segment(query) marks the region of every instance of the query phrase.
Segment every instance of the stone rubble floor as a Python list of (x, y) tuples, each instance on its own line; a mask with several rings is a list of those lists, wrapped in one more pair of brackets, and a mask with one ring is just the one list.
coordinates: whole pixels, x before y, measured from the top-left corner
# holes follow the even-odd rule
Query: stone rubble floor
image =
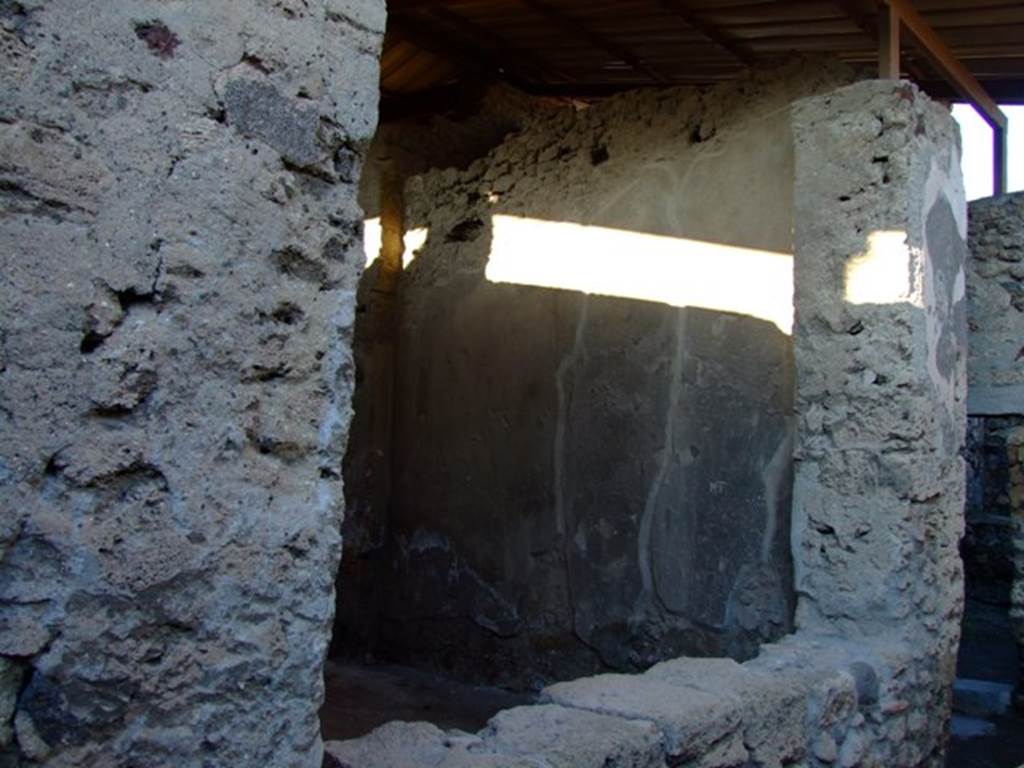
[[(998, 715), (975, 711), (955, 714), (947, 756), (947, 768), (1017, 768), (1024, 765), (1024, 712), (1010, 709)], [(1017, 672), (1016, 650), (1010, 634), (1006, 608), (969, 600), (966, 608), (957, 677), (971, 680), (1007, 683), (1013, 680)]]
[(414, 722), (425, 721), (444, 729), (458, 729), (472, 733), (484, 727), (489, 719), (500, 710), (534, 702), (534, 696), (514, 693), (498, 688), (475, 686), (423, 671), (397, 665), (370, 665), (330, 659), (325, 666), (325, 702), (320, 713), (322, 734), (325, 741), (352, 739), (365, 735), (380, 725), (393, 720)]
[[(950, 741), (947, 756), (947, 768), (1016, 768), (1024, 765), (1024, 716), (1019, 712), (1011, 712), (1005, 715), (995, 717), (979, 722), (992, 724), (996, 727), (989, 734), (967, 738), (958, 738), (955, 732)], [(977, 723), (965, 723), (969, 726)]]

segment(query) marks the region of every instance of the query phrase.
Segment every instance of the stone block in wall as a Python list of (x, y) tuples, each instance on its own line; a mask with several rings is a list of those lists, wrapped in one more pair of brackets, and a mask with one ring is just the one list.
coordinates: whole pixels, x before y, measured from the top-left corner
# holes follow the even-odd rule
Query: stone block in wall
[(335, 765), (344, 768), (417, 768), (421, 766), (437, 766), (448, 756), (450, 750), (445, 733), (434, 725), (424, 722), (407, 723), (403, 722), (391, 722), (379, 727), (361, 739), (342, 742), (329, 742), (324, 746), (328, 765), (332, 759)]
[(741, 665), (730, 659), (711, 659), (681, 658), (656, 665), (647, 671), (644, 676), (711, 694), (731, 697), (741, 702), (741, 726), (742, 740), (751, 760), (766, 766), (781, 765), (797, 760), (807, 751), (804, 730), (809, 677), (814, 674), (810, 668), (796, 674), (791, 670), (765, 672), (758, 668), (757, 660)]
[(543, 704), (506, 710), (495, 715), (481, 733), (485, 747), (505, 754), (524, 758), (541, 757), (550, 768), (570, 768), (583, 765), (655, 768), (664, 764), (664, 751), (661, 734), (653, 722), (631, 719), (550, 704)]
[(444, 731), (428, 723), (391, 722), (363, 737), (324, 745), (328, 764), (346, 768), (655, 768), (664, 765), (664, 751), (660, 733), (653, 723), (549, 705), (512, 708), (499, 713), (476, 735), (453, 731)]
[(710, 693), (696, 688), (669, 682), (656, 675), (625, 675), (607, 674), (549, 686), (542, 692), (542, 701), (637, 720), (646, 720), (656, 723), (664, 735), (666, 753), (669, 760), (682, 764), (714, 753), (723, 760), (743, 761), (749, 755), (743, 743), (741, 723), (742, 707), (740, 699), (730, 693)]

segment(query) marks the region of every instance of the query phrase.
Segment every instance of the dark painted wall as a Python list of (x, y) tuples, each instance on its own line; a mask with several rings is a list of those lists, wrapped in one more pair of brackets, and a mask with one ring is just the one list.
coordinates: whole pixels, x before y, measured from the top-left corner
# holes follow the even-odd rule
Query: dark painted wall
[[(407, 227), (427, 227), (427, 240), (403, 275), (397, 322), (388, 501), (365, 469), (366, 453), (358, 431), (360, 402), (377, 400), (372, 362), (361, 373), (345, 483), (350, 501), (345, 561), (347, 592), (340, 595), (337, 650), (450, 669), (470, 678), (526, 687), (602, 669), (635, 669), (678, 655), (752, 656), (760, 644), (790, 630), (793, 596), (788, 539), (792, 476), (792, 342), (774, 323), (737, 311), (673, 306), (564, 288), (493, 283), (485, 275), (494, 237), (493, 215), (509, 215), (791, 253), (793, 163), (788, 103), (821, 84), (810, 74), (789, 77), (702, 95), (686, 90), (620, 98), (589, 111), (542, 117), (464, 171), (436, 171), (407, 184)], [(749, 275), (735, 274), (736, 294), (759, 290)], [(639, 267), (641, 254), (623, 252), (622, 270)], [(692, 269), (663, 279), (701, 280)]]

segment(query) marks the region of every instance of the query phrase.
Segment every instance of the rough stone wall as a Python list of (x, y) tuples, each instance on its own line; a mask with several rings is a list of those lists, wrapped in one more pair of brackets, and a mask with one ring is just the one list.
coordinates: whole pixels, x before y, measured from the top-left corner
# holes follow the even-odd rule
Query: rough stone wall
[(965, 508), (965, 533), (960, 547), (965, 570), (965, 595), (968, 601), (976, 600), (983, 604), (1008, 606), (1013, 579), (1012, 526), (1011, 467), (1016, 458), (1013, 449), (1007, 446), (1007, 434), (1024, 423), (1022, 417), (969, 417), (965, 459), (967, 463), (967, 498)]
[[(729, 766), (941, 766), (963, 589), (956, 547), (962, 522), (963, 468), (959, 455), (965, 428), (965, 211), (956, 132), (950, 116), (906, 82), (864, 82), (800, 102), (795, 106), (796, 329), (798, 432), (793, 543), (800, 597), (797, 632), (741, 665), (726, 659), (680, 659), (656, 665), (642, 675), (603, 675), (548, 687), (540, 705), (501, 712), (476, 736), (443, 732), (424, 724), (390, 724), (362, 739), (328, 744), (328, 752), (344, 766), (663, 766), (722, 768)], [(863, 280), (849, 268), (863, 266), (871, 233), (894, 232), (881, 240), (876, 269)], [(893, 293), (868, 302), (853, 289), (887, 284)]]
[(404, 179), (436, 169), (453, 168), (463, 170), (501, 144), (508, 134), (517, 131), (537, 117), (539, 113), (561, 111), (566, 108), (564, 103), (528, 95), (510, 86), (498, 83), (484, 88), (467, 85), (455, 103), (443, 104), (444, 112), (438, 113), (433, 111), (390, 119), (380, 124), (369, 149), (359, 186), (359, 200), (368, 218), (378, 215), (382, 176), (385, 171), (392, 171)]
[(966, 298), (965, 294), (966, 210), (959, 170), (959, 140), (951, 117), (909, 84), (864, 82), (800, 105), (797, 111), (796, 238), (796, 345), (798, 430), (793, 520), (799, 630), (858, 637), (890, 634), (914, 654), (901, 683), (908, 686), (910, 712), (896, 764), (916, 765), (941, 747), (954, 669), (963, 597), (962, 568), (957, 546), (963, 529), (964, 465), (960, 456), (966, 429)]
[(322, 664), (333, 615), (333, 579), (340, 554), (341, 460), (347, 436), (352, 378), (350, 343), (356, 282), (361, 268), (361, 213), (354, 199), (361, 155), (376, 123), (377, 61), (384, 22), (383, 1), (255, 0), (239, 3), (25, 1), (0, 5), (0, 341), (0, 763), (55, 766), (260, 765), (319, 767), (321, 758), (317, 713), (322, 693)]
[[(497, 239), (494, 216), (512, 216), (791, 253), (791, 197), (777, 193), (793, 183), (789, 103), (843, 79), (834, 67), (794, 65), (767, 76), (704, 93), (691, 89), (625, 95), (582, 111), (546, 110), (469, 169), (434, 171), (406, 184), (406, 228), (426, 227), (427, 240), (402, 276), (390, 506), (384, 546), (364, 553), (366, 582), (384, 586), (345, 608), (373, 653), (431, 663), (522, 687), (603, 669), (634, 670), (679, 654), (751, 656), (761, 642), (781, 636), (791, 625), (792, 598), (788, 552), (792, 374), (791, 342), (772, 322), (732, 313), (587, 294), (572, 286), (536, 287), (491, 282), (485, 274)], [(620, 270), (643, 269), (642, 254), (622, 253)], [(362, 385), (376, 388), (373, 371), (363, 371)], [(667, 274), (663, 280), (701, 279)]]
[(1024, 706), (1024, 426), (1019, 425), (1005, 433), (1009, 471), (1008, 493), (1010, 504), (1009, 548), (1013, 566), (1013, 580), (1010, 595), (1009, 615), (1012, 633), (1017, 646), (1020, 669), (1016, 685), (1015, 698), (1017, 706)]
[[(980, 452), (982, 503), (976, 514), (968, 516), (968, 536), (965, 542), (965, 559), (968, 567), (974, 566), (976, 573), (967, 583), (986, 594), (995, 591), (998, 598), (1008, 597), (1011, 622), (1022, 666), (1017, 695), (1024, 702), (1024, 479), (1021, 464), (1024, 429), (1019, 425), (1024, 412), (1024, 260), (1024, 192), (971, 202), (970, 211), (968, 278), (967, 284), (970, 337), (968, 409), (987, 438)], [(1009, 596), (1002, 594), (1009, 585)]]
[(1024, 274), (1024, 192), (972, 202), (970, 206), (970, 258), (968, 264), (968, 314), (971, 336), (968, 365), (968, 410), (973, 415), (1020, 415), (1024, 409)]

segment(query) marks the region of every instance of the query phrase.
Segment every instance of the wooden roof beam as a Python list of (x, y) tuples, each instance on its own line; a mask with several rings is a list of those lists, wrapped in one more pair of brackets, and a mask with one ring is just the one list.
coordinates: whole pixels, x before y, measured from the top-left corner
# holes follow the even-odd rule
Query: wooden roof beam
[[(902, 26), (937, 70), (953, 87), (959, 94), (973, 105), (993, 129), (994, 194), (1004, 194), (1007, 188), (1007, 135), (1008, 119), (995, 101), (913, 6), (909, 0), (882, 0), (880, 11), (887, 13), (882, 27), (887, 27), (880, 36), (880, 43), (889, 49), (881, 53), (882, 63), (895, 52), (896, 62), (895, 69), (897, 78), (899, 73), (899, 30)], [(893, 67), (889, 61), (887, 71), (892, 72)]]
[(730, 38), (714, 26), (706, 23), (682, 0), (659, 0), (661, 5), (682, 19), (686, 24), (700, 33), (706, 38), (728, 52), (742, 64), (748, 67), (753, 66), (755, 62), (755, 57), (744, 45)]
[(544, 17), (567, 35), (584, 38), (594, 47), (612, 55), (635, 70), (643, 73), (657, 82), (663, 84), (671, 83), (671, 79), (646, 63), (624, 47), (589, 28), (579, 20), (565, 14), (542, 0), (517, 0), (521, 5), (525, 6), (537, 14)]

